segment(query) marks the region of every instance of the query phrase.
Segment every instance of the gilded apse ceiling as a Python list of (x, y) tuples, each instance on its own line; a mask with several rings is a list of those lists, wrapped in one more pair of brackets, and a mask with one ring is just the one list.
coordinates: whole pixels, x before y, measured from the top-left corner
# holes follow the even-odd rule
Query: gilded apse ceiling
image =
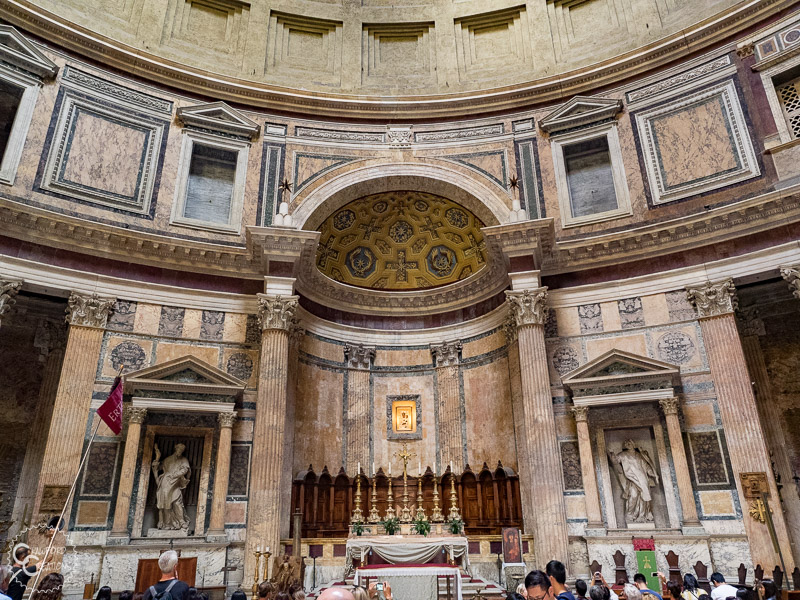
[(352, 201), (328, 217), (320, 227), (321, 235), (316, 257), (317, 268), (328, 277), (345, 284), (376, 289), (407, 290), (435, 287), (455, 282), (474, 274), (486, 265), (486, 247), (480, 230), (484, 224), (467, 209), (443, 197), (422, 192), (402, 191), (374, 194)]

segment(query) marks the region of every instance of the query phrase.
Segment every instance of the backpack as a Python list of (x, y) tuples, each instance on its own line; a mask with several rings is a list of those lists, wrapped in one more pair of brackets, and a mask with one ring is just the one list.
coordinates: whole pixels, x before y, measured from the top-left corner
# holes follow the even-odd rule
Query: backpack
[(180, 600), (172, 596), (170, 592), (173, 587), (178, 581), (178, 579), (173, 579), (169, 585), (167, 586), (165, 590), (159, 593), (156, 591), (155, 586), (151, 586), (149, 589), (151, 596), (151, 600)]

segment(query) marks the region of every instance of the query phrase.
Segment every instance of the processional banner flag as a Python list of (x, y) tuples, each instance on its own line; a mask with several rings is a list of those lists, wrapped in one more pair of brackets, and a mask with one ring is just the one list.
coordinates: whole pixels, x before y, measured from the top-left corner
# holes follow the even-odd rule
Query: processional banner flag
[(122, 381), (120, 376), (117, 376), (114, 381), (110, 392), (107, 398), (97, 411), (98, 415), (114, 433), (118, 435), (122, 431), (123, 404)]

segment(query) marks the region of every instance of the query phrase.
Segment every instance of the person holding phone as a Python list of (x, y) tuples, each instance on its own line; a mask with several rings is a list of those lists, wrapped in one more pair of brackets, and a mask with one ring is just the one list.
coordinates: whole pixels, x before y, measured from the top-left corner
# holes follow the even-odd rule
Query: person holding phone
[(368, 590), (370, 600), (376, 599), (379, 600), (393, 600), (391, 589), (391, 587), (388, 582), (384, 581), (385, 582), (375, 582), (370, 584)]

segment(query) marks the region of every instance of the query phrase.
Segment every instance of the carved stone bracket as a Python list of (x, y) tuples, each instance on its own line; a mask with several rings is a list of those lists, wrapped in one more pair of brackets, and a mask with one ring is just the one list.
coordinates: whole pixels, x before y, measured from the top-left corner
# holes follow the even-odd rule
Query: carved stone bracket
[(737, 56), (741, 59), (743, 59), (753, 55), (754, 51), (755, 43), (752, 41), (748, 40), (737, 45), (736, 52)]
[(546, 298), (548, 289), (544, 287), (532, 290), (514, 291), (505, 291), (509, 306), (517, 327), (521, 327), (531, 325), (544, 325), (547, 314)]
[(370, 370), (371, 363), (374, 359), (376, 351), (374, 347), (364, 346), (360, 344), (356, 345), (347, 344), (344, 348), (344, 354), (348, 367), (363, 370)]
[(237, 418), (236, 412), (220, 412), (217, 417), (219, 422), (220, 428), (231, 428), (235, 422)]
[(677, 415), (679, 408), (679, 402), (678, 398), (665, 398), (658, 401), (665, 415)]
[(432, 344), (430, 347), (434, 361), (435, 367), (442, 367), (455, 366), (459, 364), (460, 356), (460, 352), (462, 348), (462, 344), (459, 340), (454, 342), (446, 342), (439, 344)]
[(588, 422), (589, 406), (577, 406), (573, 407), (572, 411), (575, 418), (576, 422)]
[(72, 293), (68, 301), (68, 307), (66, 311), (66, 321), (72, 326), (78, 326), (100, 328), (104, 328), (115, 302), (114, 298), (99, 297), (96, 293), (89, 296), (76, 293)]
[(794, 297), (800, 300), (800, 265), (793, 266), (780, 267), (780, 274), (788, 283)]
[(7, 313), (10, 308), (16, 301), (16, 297), (24, 281), (15, 279), (13, 280), (0, 280), (0, 317)]
[(129, 406), (125, 411), (125, 417), (128, 423), (142, 424), (146, 418), (148, 410), (146, 407), (139, 407)]
[(289, 332), (295, 325), (294, 317), (298, 303), (299, 296), (273, 296), (265, 294), (258, 294), (258, 301), (259, 305), (258, 316), (262, 331), (270, 329), (279, 329)]
[(708, 318), (733, 313), (738, 306), (738, 302), (735, 295), (735, 289), (732, 279), (727, 279), (723, 281), (709, 282), (701, 287), (693, 287), (687, 288), (687, 296), (690, 302), (696, 306), (700, 318)]

